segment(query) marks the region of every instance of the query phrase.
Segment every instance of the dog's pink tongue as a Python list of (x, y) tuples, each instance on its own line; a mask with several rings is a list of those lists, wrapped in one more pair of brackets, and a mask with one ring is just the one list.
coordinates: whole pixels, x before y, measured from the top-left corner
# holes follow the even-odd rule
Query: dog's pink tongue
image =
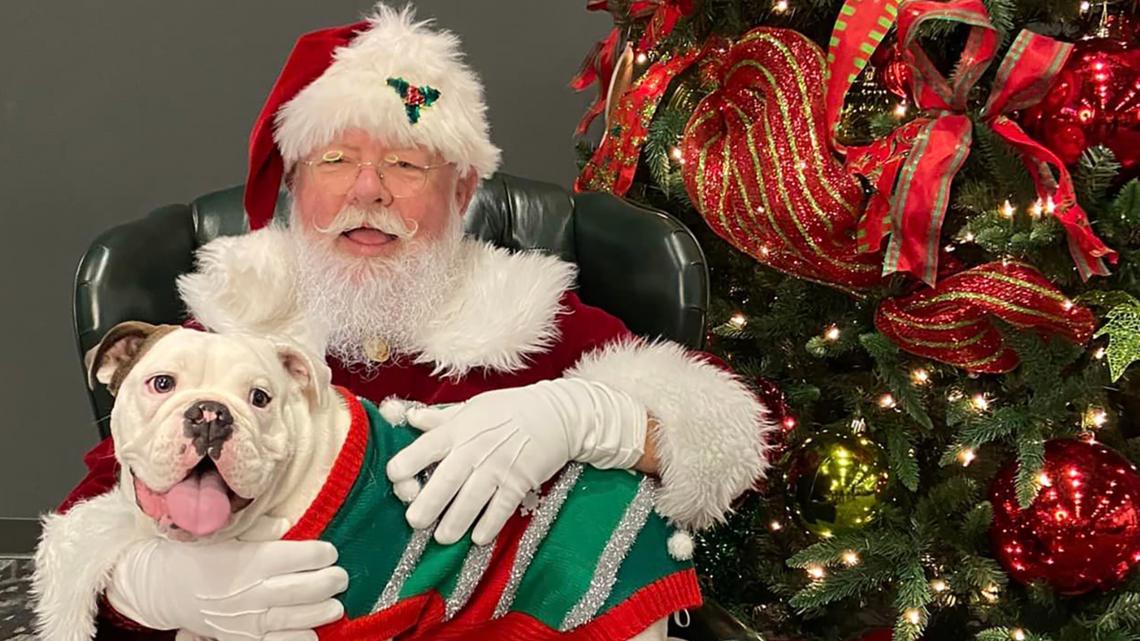
[(222, 528), (229, 519), (231, 512), (231, 504), (223, 481), (217, 470), (211, 469), (199, 474), (194, 474), (181, 482), (166, 493), (165, 498), (170, 517), (177, 526), (197, 536), (206, 536)]

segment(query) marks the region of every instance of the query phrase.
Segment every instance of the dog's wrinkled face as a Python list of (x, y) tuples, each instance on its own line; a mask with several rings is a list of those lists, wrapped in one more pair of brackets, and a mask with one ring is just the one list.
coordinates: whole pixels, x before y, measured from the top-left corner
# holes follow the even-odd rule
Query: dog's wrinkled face
[(257, 498), (271, 491), (292, 454), (296, 435), (327, 384), (327, 370), (295, 346), (251, 337), (220, 335), (168, 326), (156, 327), (137, 322), (117, 325), (87, 357), (90, 377), (105, 383), (116, 398), (110, 424), (123, 474), (123, 487), (132, 489), (139, 508), (173, 538), (188, 540), (243, 529), (267, 508), (257, 505)]

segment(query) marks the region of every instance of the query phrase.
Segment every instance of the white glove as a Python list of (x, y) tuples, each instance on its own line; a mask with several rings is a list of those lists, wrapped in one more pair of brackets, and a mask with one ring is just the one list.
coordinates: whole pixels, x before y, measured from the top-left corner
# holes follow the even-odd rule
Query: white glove
[(344, 606), (332, 597), (344, 591), (349, 583), (346, 571), (333, 565), (338, 557), (334, 545), (321, 541), (249, 540), (280, 537), (286, 528), (279, 519), (265, 519), (240, 539), (205, 545), (194, 545), (155, 538), (131, 545), (114, 569), (105, 595), (113, 608), (141, 625), (158, 630), (178, 629), (182, 640), (191, 635), (229, 641), (255, 639), (267, 641), (317, 641), (313, 628), (341, 619)]
[(389, 461), (386, 472), (393, 482), (401, 485), (435, 462), (442, 460), (405, 514), (410, 526), (421, 530), (437, 520), (450, 501), (451, 506), (436, 529), (434, 538), (443, 545), (456, 542), (463, 536), (486, 505), (487, 509), (472, 534), (472, 542), (480, 546), (491, 542), (529, 491), (538, 488), (571, 460), (603, 468), (631, 468), (642, 458), (647, 430), (647, 410), (643, 405), (622, 391), (586, 379), (564, 378), (479, 394), (463, 404), (440, 409), (424, 407), (407, 411), (408, 424), (426, 432)]

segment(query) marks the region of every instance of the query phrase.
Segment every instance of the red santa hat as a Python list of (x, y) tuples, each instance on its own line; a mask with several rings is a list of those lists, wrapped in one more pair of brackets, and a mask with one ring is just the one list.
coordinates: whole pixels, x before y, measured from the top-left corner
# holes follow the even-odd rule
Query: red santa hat
[(347, 128), (360, 128), (394, 146), (422, 146), (441, 154), (447, 161), (455, 162), (462, 173), (474, 168), (483, 178), (492, 174), (499, 165), (501, 151), (490, 142), (483, 87), (478, 76), (464, 63), (459, 38), (449, 32), (432, 28), (430, 21), (417, 21), (410, 5), (399, 11), (381, 2), (365, 21), (311, 32), (299, 37), (252, 129), (249, 147), (249, 165), (244, 202), (251, 230), (263, 227), (272, 220), (282, 178), (299, 160), (316, 148), (329, 143)]

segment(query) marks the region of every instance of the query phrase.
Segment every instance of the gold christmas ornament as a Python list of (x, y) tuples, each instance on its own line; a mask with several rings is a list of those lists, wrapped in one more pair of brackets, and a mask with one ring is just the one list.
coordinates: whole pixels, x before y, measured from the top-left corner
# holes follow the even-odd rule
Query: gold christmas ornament
[(859, 530), (875, 520), (881, 509), (889, 475), (885, 456), (881, 448), (869, 438), (823, 432), (806, 440), (795, 455), (786, 477), (789, 504), (808, 530), (823, 537)]

